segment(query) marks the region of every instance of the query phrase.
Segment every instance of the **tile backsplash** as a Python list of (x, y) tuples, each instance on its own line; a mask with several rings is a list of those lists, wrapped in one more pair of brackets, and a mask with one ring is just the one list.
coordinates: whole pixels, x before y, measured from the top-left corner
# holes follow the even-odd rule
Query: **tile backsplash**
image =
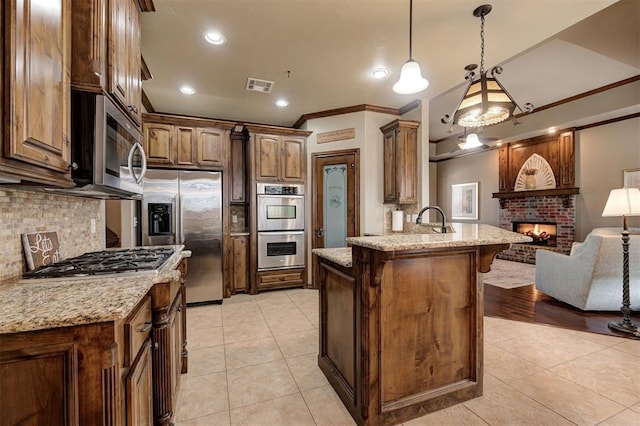
[[(0, 282), (21, 276), (25, 270), (25, 261), (20, 234), (42, 231), (56, 231), (62, 256), (68, 258), (92, 251), (105, 249), (104, 201), (99, 200), (42, 193), (0, 187)], [(95, 233), (91, 233), (91, 219), (95, 219)]]

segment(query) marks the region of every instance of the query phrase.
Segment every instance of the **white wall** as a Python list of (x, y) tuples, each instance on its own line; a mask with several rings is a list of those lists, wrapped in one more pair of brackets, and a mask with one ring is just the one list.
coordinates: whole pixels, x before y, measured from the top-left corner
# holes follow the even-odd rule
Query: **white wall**
[[(611, 217), (603, 218), (602, 212), (611, 189), (623, 187), (623, 170), (636, 169), (640, 168), (640, 118), (628, 120), (582, 130), (576, 133), (576, 184), (580, 189), (580, 193), (576, 198), (576, 210), (577, 220), (576, 239), (582, 241), (593, 228), (600, 227), (622, 227), (622, 218)], [(640, 227), (640, 217), (628, 217), (629, 226)]]
[(478, 220), (472, 222), (488, 224), (498, 226), (499, 201), (492, 198), (492, 192), (498, 192), (498, 150), (491, 150), (437, 163), (437, 195), (438, 205), (443, 208), (448, 220), (451, 220), (451, 185), (472, 182), (478, 182)]
[[(307, 229), (311, 229), (310, 195), (314, 182), (312, 182), (312, 157), (314, 153), (351, 149), (360, 149), (360, 233), (383, 233), (384, 223), (383, 188), (383, 151), (382, 134), (378, 128), (398, 117), (392, 115), (365, 111), (341, 115), (308, 120), (302, 128), (313, 131), (307, 141), (308, 162), (307, 167), (307, 177), (309, 196), (307, 200)], [(347, 140), (318, 144), (316, 134), (354, 127), (355, 131), (355, 138)]]

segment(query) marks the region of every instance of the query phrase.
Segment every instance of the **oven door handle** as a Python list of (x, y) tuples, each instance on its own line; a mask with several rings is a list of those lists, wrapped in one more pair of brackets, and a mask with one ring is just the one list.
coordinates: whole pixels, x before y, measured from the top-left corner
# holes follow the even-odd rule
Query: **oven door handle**
[[(134, 179), (137, 184), (141, 184), (143, 180), (147, 170), (147, 163), (146, 154), (142, 146), (139, 142), (136, 142), (131, 149), (129, 153), (127, 162), (130, 174)], [(140, 152), (142, 165), (141, 168), (141, 172), (139, 176), (136, 176), (135, 171), (133, 165), (133, 158), (136, 151)]]

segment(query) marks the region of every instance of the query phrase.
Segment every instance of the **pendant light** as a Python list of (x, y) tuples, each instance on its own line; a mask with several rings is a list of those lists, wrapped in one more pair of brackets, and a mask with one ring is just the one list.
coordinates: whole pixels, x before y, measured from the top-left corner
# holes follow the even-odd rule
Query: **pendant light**
[(393, 92), (400, 94), (414, 94), (424, 90), (428, 87), (429, 83), (422, 75), (419, 64), (413, 60), (412, 55), (412, 6), (413, 0), (410, 0), (409, 39), (409, 59), (402, 67), (399, 80), (393, 85)]
[(483, 146), (483, 144), (479, 139), (476, 133), (471, 133), (466, 136), (466, 137), (464, 142), (458, 143), (458, 147), (463, 150), (465, 150), (479, 147)]
[(473, 15), (481, 19), (481, 54), (479, 75), (474, 74), (477, 64), (471, 64), (464, 68), (467, 72), (465, 78), (468, 82), (464, 97), (458, 102), (453, 114), (446, 114), (441, 119), (442, 124), (451, 123), (465, 127), (482, 127), (492, 125), (503, 121), (510, 117), (516, 107), (523, 113), (530, 113), (535, 107), (530, 103), (526, 103), (522, 109), (509, 94), (496, 77), (504, 70), (499, 66), (495, 66), (488, 71), (484, 71), (484, 31), (485, 17), (492, 9), (491, 5), (486, 4), (478, 7), (473, 11)]

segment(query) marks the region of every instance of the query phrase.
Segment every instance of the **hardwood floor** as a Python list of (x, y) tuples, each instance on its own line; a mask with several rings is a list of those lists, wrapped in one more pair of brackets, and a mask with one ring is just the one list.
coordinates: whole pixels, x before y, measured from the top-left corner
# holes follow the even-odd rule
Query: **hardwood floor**
[[(560, 302), (537, 290), (534, 284), (510, 289), (505, 289), (490, 285), (484, 285), (485, 312), (487, 316), (532, 323), (546, 324), (574, 330), (638, 339), (632, 335), (615, 331), (608, 328), (608, 322), (622, 320), (621, 312), (585, 312), (564, 303)], [(640, 315), (635, 311), (631, 318), (633, 322), (640, 323)]]

